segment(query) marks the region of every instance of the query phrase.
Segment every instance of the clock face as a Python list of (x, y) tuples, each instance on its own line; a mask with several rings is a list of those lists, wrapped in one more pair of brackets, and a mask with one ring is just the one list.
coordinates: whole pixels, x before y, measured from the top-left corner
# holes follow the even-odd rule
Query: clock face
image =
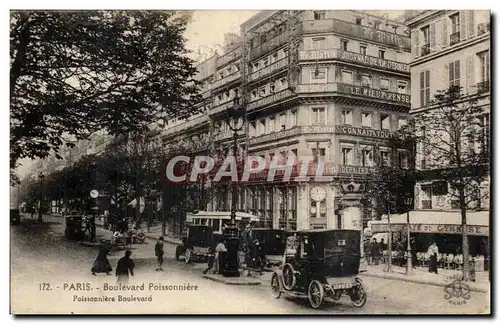
[(91, 198), (97, 198), (99, 195), (98, 191), (96, 190), (92, 190), (90, 193)]
[(317, 202), (322, 201), (326, 198), (326, 191), (324, 188), (320, 187), (313, 187), (311, 191), (311, 198)]

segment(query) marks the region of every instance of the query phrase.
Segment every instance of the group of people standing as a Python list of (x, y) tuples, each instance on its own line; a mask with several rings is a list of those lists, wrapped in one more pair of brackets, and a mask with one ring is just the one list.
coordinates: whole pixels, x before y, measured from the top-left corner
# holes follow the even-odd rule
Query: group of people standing
[[(110, 275), (112, 271), (111, 265), (107, 257), (110, 255), (110, 247), (106, 240), (102, 240), (100, 246), (98, 255), (91, 269), (92, 276), (98, 273), (106, 273), (106, 275)], [(126, 250), (124, 256), (118, 260), (115, 273), (119, 283), (127, 283), (130, 276), (134, 275), (135, 264), (132, 258), (131, 259), (132, 251)], [(156, 243), (154, 250), (157, 261), (156, 271), (163, 271), (164, 239), (161, 235)]]

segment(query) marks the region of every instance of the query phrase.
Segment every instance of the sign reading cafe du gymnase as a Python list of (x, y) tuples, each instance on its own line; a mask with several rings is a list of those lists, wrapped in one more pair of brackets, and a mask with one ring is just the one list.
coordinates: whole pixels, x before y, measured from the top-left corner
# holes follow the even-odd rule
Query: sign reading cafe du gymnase
[[(410, 232), (417, 233), (449, 234), (462, 234), (462, 225), (446, 224), (410, 224)], [(489, 227), (480, 225), (467, 225), (467, 231), (469, 235), (485, 236), (489, 236)], [(389, 228), (388, 224), (371, 224), (371, 229), (373, 233), (383, 233), (388, 232)], [(395, 232), (400, 231), (407, 231), (407, 224), (391, 224), (391, 231)]]

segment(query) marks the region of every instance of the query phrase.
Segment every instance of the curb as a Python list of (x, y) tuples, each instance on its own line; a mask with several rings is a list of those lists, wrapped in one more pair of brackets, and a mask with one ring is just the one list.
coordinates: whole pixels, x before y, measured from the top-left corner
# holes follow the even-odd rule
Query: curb
[[(182, 243), (178, 241), (172, 240), (174, 239), (169, 238), (166, 236), (164, 236), (164, 241), (167, 243), (174, 245), (181, 245)], [(150, 234), (145, 234), (146, 238), (153, 240), (158, 240), (158, 236), (154, 236)]]
[(232, 282), (225, 279), (223, 279), (206, 275), (203, 275), (203, 278), (228, 285), (248, 286), (252, 286), (261, 285), (262, 283), (261, 281), (247, 282)]
[[(429, 285), (441, 287), (446, 287), (451, 283), (441, 283), (424, 280), (411, 278), (401, 277), (396, 277), (388, 275), (380, 274), (376, 274), (365, 272), (359, 275), (361, 276), (372, 277), (385, 279), (399, 281), (409, 282), (413, 283)], [(479, 288), (480, 287), (469, 286), (470, 291), (482, 293), (487, 293), (488, 291), (487, 289)]]

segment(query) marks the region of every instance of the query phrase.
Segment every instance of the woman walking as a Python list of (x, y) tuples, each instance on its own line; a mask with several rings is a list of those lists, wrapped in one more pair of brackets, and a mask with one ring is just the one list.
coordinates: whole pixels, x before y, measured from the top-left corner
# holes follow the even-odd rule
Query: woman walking
[(107, 242), (103, 239), (99, 248), (99, 253), (95, 261), (91, 270), (92, 274), (92, 275), (96, 275), (96, 273), (106, 273), (108, 276), (112, 270), (112, 268), (107, 258), (107, 255), (110, 254)]

